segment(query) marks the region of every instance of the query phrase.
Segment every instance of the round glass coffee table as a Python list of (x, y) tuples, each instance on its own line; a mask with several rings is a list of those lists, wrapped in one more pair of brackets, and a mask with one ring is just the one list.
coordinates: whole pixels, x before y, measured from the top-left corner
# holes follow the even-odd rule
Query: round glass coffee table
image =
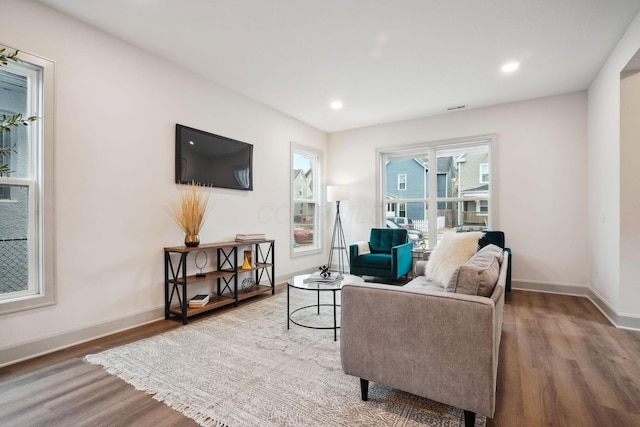
[[(334, 341), (337, 341), (337, 331), (340, 327), (337, 323), (337, 307), (340, 307), (336, 300), (336, 294), (345, 284), (354, 283), (363, 283), (364, 281), (361, 277), (348, 274), (343, 274), (343, 278), (332, 282), (324, 282), (308, 281), (310, 274), (295, 276), (288, 280), (287, 293), (287, 312), (288, 316), (287, 329), (289, 329), (291, 322), (299, 326), (312, 329), (334, 329)], [(314, 326), (297, 321), (292, 319), (292, 315), (298, 312), (312, 309), (316, 310), (317, 315), (320, 315), (320, 307), (327, 306), (333, 308), (333, 326)], [(291, 311), (290, 302), (290, 289), (293, 288), (309, 291), (315, 291), (317, 294), (317, 303), (297, 308)], [(332, 303), (320, 303), (320, 292), (332, 292)]]

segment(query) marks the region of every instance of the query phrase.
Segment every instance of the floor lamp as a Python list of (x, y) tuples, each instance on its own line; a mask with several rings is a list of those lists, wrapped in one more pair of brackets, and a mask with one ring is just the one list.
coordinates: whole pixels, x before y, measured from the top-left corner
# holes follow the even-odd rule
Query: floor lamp
[(332, 269), (332, 266), (334, 251), (338, 250), (338, 255), (337, 259), (338, 263), (338, 272), (341, 277), (345, 272), (345, 261), (347, 266), (349, 266), (348, 248), (347, 248), (342, 225), (340, 215), (340, 202), (345, 201), (349, 199), (349, 190), (347, 186), (339, 185), (332, 185), (327, 187), (327, 198), (328, 202), (336, 202), (336, 213), (332, 238), (328, 263), (328, 267)]

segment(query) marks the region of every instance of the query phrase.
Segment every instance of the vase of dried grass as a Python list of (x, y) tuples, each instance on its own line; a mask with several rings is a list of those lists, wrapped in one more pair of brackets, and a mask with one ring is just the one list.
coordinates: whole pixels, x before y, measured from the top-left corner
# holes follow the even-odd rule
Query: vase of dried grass
[(196, 247), (198, 246), (200, 242), (199, 235), (195, 234), (186, 234), (185, 237), (185, 246), (190, 247)]

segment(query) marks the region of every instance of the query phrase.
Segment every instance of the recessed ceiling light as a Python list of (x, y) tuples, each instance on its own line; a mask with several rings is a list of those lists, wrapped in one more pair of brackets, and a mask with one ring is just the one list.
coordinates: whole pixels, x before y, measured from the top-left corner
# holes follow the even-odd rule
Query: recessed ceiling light
[(505, 64), (501, 67), (501, 71), (507, 73), (513, 72), (517, 70), (519, 68), (520, 64), (519, 62), (515, 61), (511, 62), (509, 62)]
[(335, 101), (331, 103), (330, 106), (332, 109), (337, 110), (341, 109), (343, 106), (342, 102), (340, 101)]

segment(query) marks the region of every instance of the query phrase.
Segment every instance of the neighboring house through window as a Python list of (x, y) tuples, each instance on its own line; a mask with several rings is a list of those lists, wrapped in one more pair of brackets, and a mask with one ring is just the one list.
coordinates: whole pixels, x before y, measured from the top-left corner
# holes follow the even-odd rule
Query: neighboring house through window
[[(0, 165), (6, 165), (8, 169), (0, 175), (0, 314), (53, 304), (55, 300), (53, 252), (53, 173), (53, 62), (20, 51), (17, 61), (8, 61), (0, 66), (0, 113), (8, 117), (14, 114), (21, 114), (23, 118), (38, 116), (37, 120), (28, 126), (11, 126), (0, 135), (0, 146), (11, 149), (10, 155), (0, 156)], [(10, 53), (15, 49), (0, 46)]]
[(429, 247), (434, 247), (443, 233), (450, 229), (483, 228), (493, 226), (491, 213), (495, 211), (495, 198), (491, 195), (490, 170), (496, 167), (491, 158), (491, 149), (494, 137), (483, 137), (413, 145), (378, 151), (381, 175), (379, 179), (378, 198), (381, 225), (395, 211), (394, 207), (398, 206), (397, 216), (405, 217), (411, 220), (414, 227), (420, 229), (429, 240)]
[[(5, 130), (0, 130), (0, 148), (7, 151), (0, 152), (0, 165), (11, 165), (11, 133)], [(10, 200), (10, 185), (0, 185), (0, 200)], [(16, 113), (8, 112), (7, 116), (15, 114)], [(2, 84), (0, 80), (0, 88)]]
[(479, 165), (480, 180), (479, 178), (480, 183), (488, 183), (489, 181), (489, 165), (485, 163)]
[(398, 190), (402, 191), (407, 189), (407, 175), (405, 174), (399, 174), (398, 177)]
[(292, 197), (291, 204), (291, 256), (298, 256), (322, 251), (321, 217), (320, 213), (321, 201), (321, 187), (322, 155), (320, 151), (300, 145), (291, 143), (291, 182), (292, 186), (291, 193)]
[(398, 216), (403, 218), (407, 216), (407, 207), (406, 203), (400, 203), (399, 205), (399, 209)]

